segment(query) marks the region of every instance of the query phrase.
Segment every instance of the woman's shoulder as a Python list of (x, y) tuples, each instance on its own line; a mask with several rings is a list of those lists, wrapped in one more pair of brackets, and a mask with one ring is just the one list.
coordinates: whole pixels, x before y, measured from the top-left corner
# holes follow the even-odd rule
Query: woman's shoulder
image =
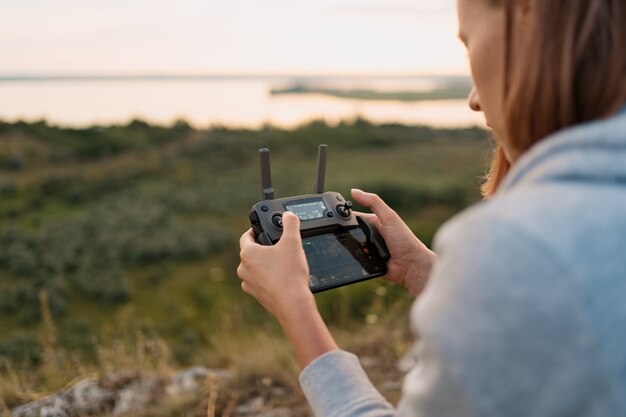
[[(621, 255), (626, 243), (626, 183), (599, 181), (584, 178), (580, 180), (539, 181), (522, 184), (489, 200), (476, 204), (447, 222), (436, 235), (434, 247), (437, 254), (449, 251), (461, 252), (493, 263), (498, 261), (507, 262), (507, 258), (541, 257), (549, 259), (552, 266), (565, 272), (575, 266), (575, 270), (568, 275), (597, 275), (602, 271), (611, 276), (626, 275), (626, 258)], [(606, 265), (611, 265), (611, 270), (607, 270)], [(491, 256), (497, 253), (498, 259)]]
[(444, 270), (445, 280), (461, 279), (464, 286), (468, 281), (474, 287), (482, 283), (494, 290), (501, 296), (507, 291), (516, 287), (531, 285), (529, 281), (540, 280), (545, 276), (571, 276), (568, 245), (566, 236), (557, 237), (554, 228), (563, 227), (555, 225), (551, 214), (541, 209), (540, 205), (529, 204), (530, 195), (511, 196), (482, 202), (471, 207), (447, 222), (435, 236), (434, 250), (439, 256), (437, 268)]
[(540, 248), (541, 253), (559, 252), (558, 246), (548, 238), (546, 228), (551, 220), (545, 206), (539, 203), (540, 196), (544, 194), (541, 190), (519, 193), (501, 198), (480, 202), (462, 212), (444, 224), (435, 237), (434, 248), (436, 253), (441, 254), (449, 251), (460, 252), (467, 252), (472, 258), (479, 259), (484, 258), (492, 260), (495, 253), (499, 254), (501, 259), (513, 254), (517, 257), (521, 257)]
[(465, 211), (447, 223), (436, 237), (435, 250), (440, 257), (432, 275), (424, 305), (441, 306), (453, 299), (458, 300), (458, 314), (463, 315), (491, 310), (493, 315), (478, 314), (487, 326), (504, 325), (509, 328), (554, 332), (559, 338), (577, 340), (581, 334), (601, 344), (599, 355), (617, 369), (626, 369), (626, 356), (622, 354), (623, 340), (613, 329), (626, 327), (626, 305), (622, 302), (626, 294), (626, 257), (622, 255), (626, 244), (626, 195), (622, 188), (575, 181), (571, 183), (551, 182), (539, 183), (517, 188), (497, 198), (483, 202)]
[(422, 338), (423, 352), (435, 351), (439, 358), (437, 371), (451, 370), (464, 396), (472, 401), (497, 409), (507, 403), (512, 392), (520, 404), (532, 404), (537, 397), (565, 398), (572, 393), (583, 401), (601, 401), (601, 409), (614, 408), (619, 399), (598, 395), (612, 382), (620, 392), (626, 392), (626, 380), (616, 370), (626, 367), (622, 336), (614, 331), (626, 325), (626, 307), (622, 301), (626, 288), (618, 261), (604, 265), (594, 273), (585, 265), (594, 250), (579, 251), (577, 260), (562, 245), (565, 235), (553, 239), (549, 235), (561, 226), (549, 226), (552, 213), (540, 220), (540, 206), (519, 205), (530, 196), (525, 191), (515, 195), (481, 203), (467, 210), (446, 224), (436, 238), (437, 261), (425, 291), (415, 304), (411, 316), (414, 329)]

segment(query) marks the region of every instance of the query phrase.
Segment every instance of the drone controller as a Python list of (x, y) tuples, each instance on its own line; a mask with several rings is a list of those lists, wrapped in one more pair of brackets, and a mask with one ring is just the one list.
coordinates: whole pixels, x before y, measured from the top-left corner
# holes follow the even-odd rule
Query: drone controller
[(387, 273), (386, 262), (390, 256), (386, 244), (377, 229), (363, 218), (352, 213), (352, 202), (345, 200), (342, 195), (336, 192), (324, 192), (327, 145), (320, 145), (318, 151), (317, 179), (312, 194), (278, 199), (274, 199), (274, 191), (271, 184), (270, 161), (270, 149), (260, 149), (263, 200), (252, 207), (249, 217), (257, 242), (263, 245), (272, 245), (278, 242), (282, 234), (282, 216), (285, 211), (290, 211), (300, 217), (300, 232), (305, 253), (310, 271), (310, 287), (313, 292), (318, 292), (381, 276)]

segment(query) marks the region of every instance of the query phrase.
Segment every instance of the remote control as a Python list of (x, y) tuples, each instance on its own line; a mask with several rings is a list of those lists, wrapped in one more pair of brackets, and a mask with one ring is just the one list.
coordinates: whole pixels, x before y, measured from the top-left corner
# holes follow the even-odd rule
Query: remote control
[(313, 292), (318, 292), (381, 276), (387, 273), (386, 262), (390, 256), (386, 244), (377, 229), (363, 218), (352, 212), (353, 203), (337, 192), (324, 192), (327, 149), (327, 145), (319, 145), (318, 153), (317, 180), (314, 185), (312, 194), (275, 199), (271, 183), (270, 154), (269, 148), (260, 149), (262, 190), (263, 200), (252, 207), (249, 217), (257, 242), (263, 245), (272, 245), (278, 242), (282, 234), (282, 216), (285, 211), (290, 211), (300, 218), (300, 232), (310, 272), (310, 287)]

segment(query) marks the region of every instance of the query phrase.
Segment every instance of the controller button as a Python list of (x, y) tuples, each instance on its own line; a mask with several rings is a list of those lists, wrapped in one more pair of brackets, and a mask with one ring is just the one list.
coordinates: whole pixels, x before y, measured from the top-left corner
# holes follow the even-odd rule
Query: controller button
[(334, 217), (334, 213), (332, 211), (328, 211), (330, 212), (327, 212), (327, 216), (328, 218), (332, 218)]
[(275, 227), (281, 228), (283, 227), (282, 222), (282, 216), (277, 214), (272, 217), (272, 222)]
[(270, 209), (266, 206), (264, 205), (260, 207), (262, 208), (260, 209), (264, 212), (266, 212)]
[(354, 239), (360, 243), (366, 243), (367, 241), (367, 237), (365, 232), (360, 228), (350, 229), (350, 233)]
[(266, 233), (262, 233), (256, 241), (262, 245), (272, 245), (272, 242), (268, 235)]
[(249, 217), (251, 224), (259, 224), (260, 222), (259, 218), (256, 212), (257, 211), (251, 211), (249, 215)]
[(338, 214), (342, 217), (347, 218), (349, 218), (351, 214), (352, 204), (349, 200), (346, 203), (342, 205), (338, 205), (336, 209)]

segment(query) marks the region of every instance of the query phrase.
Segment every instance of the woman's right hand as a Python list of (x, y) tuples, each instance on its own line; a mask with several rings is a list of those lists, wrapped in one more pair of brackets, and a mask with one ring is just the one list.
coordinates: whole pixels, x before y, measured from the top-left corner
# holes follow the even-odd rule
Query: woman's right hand
[(374, 213), (358, 213), (362, 217), (372, 223), (379, 231), (387, 244), (391, 257), (387, 263), (388, 271), (386, 278), (405, 287), (416, 297), (423, 291), (429, 276), (431, 268), (436, 258), (435, 254), (417, 238), (396, 212), (387, 205), (377, 194), (367, 193), (357, 189), (352, 189), (351, 193), (354, 200), (361, 205), (370, 209)]

